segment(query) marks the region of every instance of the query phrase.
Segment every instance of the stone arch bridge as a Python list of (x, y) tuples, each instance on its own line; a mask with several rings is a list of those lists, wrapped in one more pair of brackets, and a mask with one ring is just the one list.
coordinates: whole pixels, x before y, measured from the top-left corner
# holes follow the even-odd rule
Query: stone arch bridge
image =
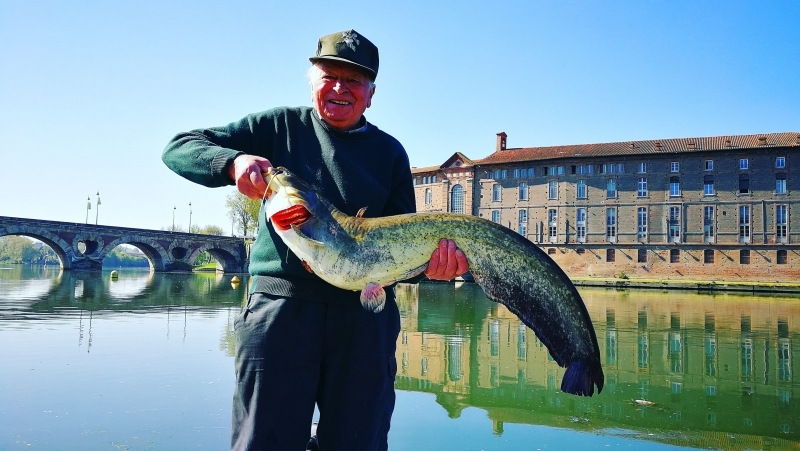
[(191, 271), (193, 265), (202, 252), (208, 252), (218, 261), (218, 268), (227, 273), (240, 273), (247, 272), (248, 262), (248, 252), (243, 238), (142, 229), (8, 217), (0, 216), (0, 236), (9, 235), (18, 235), (30, 237), (41, 241), (51, 247), (60, 260), (62, 270), (101, 270), (104, 258), (121, 243), (131, 245), (141, 250), (149, 261), (151, 271), (160, 272), (176, 272)]

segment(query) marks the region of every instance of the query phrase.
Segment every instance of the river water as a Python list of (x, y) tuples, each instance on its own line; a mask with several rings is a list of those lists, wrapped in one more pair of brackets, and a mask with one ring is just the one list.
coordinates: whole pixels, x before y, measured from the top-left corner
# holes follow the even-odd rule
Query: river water
[[(563, 373), (531, 331), (502, 306), (486, 300), (478, 286), (428, 283), (397, 286), (403, 328), (397, 342), (397, 403), (389, 437), (391, 450), (569, 450), (621, 448), (651, 450), (706, 449), (739, 450), (797, 450), (800, 446), (800, 382), (793, 377), (800, 368), (794, 357), (800, 341), (800, 298), (667, 291), (580, 289), (597, 331), (607, 382), (603, 393), (584, 399), (558, 391)], [(116, 281), (108, 273), (60, 272), (57, 268), (10, 266), (0, 269), (0, 450), (227, 450), (233, 377), (233, 322), (245, 297), (246, 282), (232, 287), (231, 276), (214, 274), (156, 274), (124, 270)]]

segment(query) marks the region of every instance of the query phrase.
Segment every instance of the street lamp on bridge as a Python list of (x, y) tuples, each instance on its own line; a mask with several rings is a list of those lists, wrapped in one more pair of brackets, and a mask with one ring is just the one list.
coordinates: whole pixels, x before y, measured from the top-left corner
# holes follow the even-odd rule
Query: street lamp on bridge
[(176, 231), (175, 230), (175, 222), (176, 206), (174, 206), (173, 209), (173, 217), (172, 232)]
[(91, 208), (91, 201), (89, 196), (87, 196), (87, 200), (86, 215), (85, 223), (88, 224), (88, 217), (89, 211)]
[(191, 233), (192, 233), (192, 227), (191, 229), (192, 219), (192, 205), (190, 200), (189, 205), (189, 227), (188, 232)]
[(99, 207), (101, 203), (99, 195), (99, 190), (97, 193), (96, 212), (96, 225), (98, 224), (99, 212)]

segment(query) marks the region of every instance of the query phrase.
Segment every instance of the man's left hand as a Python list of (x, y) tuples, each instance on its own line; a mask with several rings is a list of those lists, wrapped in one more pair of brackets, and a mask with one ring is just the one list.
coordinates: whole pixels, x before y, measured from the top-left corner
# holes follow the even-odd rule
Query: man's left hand
[(439, 241), (439, 246), (433, 252), (427, 268), (425, 274), (429, 279), (449, 281), (463, 274), (468, 271), (469, 265), (465, 254), (458, 248), (453, 240), (443, 239)]

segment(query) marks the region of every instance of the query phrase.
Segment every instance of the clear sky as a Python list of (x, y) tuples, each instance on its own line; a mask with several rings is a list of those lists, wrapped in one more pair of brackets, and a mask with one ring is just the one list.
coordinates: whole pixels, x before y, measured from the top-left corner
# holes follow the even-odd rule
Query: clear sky
[(233, 188), (206, 189), (172, 174), (160, 161), (161, 150), (175, 133), (195, 128), (223, 125), (268, 107), (311, 105), (305, 72), (320, 35), (351, 28), (373, 40), (382, 54), (377, 90), (366, 118), (404, 143), (413, 166), (439, 165), (457, 150), (476, 160), (493, 152), (496, 132), (507, 132), (509, 148), (654, 139), (800, 131), (800, 3), (796, 0), (766, 2), (657, 0), (444, 2), (426, 0), (351, 2), (289, 1), (74, 1), (0, 0), (0, 215), (78, 222), (85, 222), (87, 197), (102, 199), (98, 220), (102, 224), (159, 229), (171, 226), (175, 206), (177, 224), (188, 226), (190, 201), (195, 225), (216, 224), (230, 231), (223, 201)]

